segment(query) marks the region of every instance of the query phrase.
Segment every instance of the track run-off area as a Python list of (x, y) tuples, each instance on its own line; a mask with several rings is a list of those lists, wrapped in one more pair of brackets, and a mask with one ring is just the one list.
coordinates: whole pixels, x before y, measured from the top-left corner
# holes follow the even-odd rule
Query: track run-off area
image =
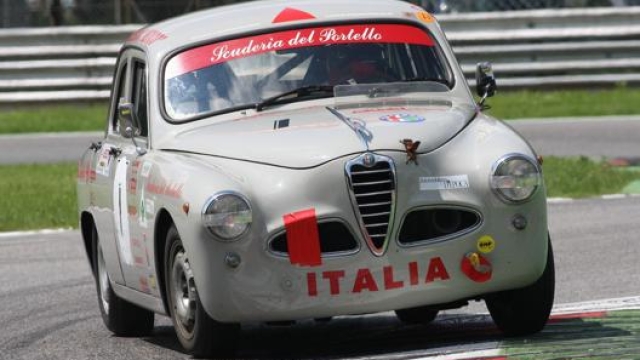
[[(463, 309), (445, 311), (430, 325), (403, 325), (390, 313), (340, 317), (328, 322), (303, 321), (293, 326), (245, 324), (239, 343), (238, 359), (299, 358), (364, 359), (640, 359), (640, 281), (638, 276), (640, 253), (638, 244), (640, 203), (638, 196), (612, 199), (592, 199), (549, 203), (549, 225), (556, 255), (556, 303), (553, 318), (541, 333), (525, 338), (504, 338), (498, 333), (482, 303), (474, 303)], [(168, 318), (157, 316), (153, 335), (145, 338), (116, 338), (104, 327), (99, 313), (94, 284), (78, 230), (0, 234), (0, 325), (0, 359), (189, 359), (181, 350), (174, 331)]]

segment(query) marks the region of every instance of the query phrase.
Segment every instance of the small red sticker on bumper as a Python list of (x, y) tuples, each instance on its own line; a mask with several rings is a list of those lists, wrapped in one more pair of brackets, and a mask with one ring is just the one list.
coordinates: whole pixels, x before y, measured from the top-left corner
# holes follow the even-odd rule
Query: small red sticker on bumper
[(315, 209), (310, 209), (284, 215), (283, 218), (285, 225), (288, 251), (291, 264), (305, 266), (318, 266), (322, 264), (319, 234)]
[(492, 275), (492, 267), (488, 259), (477, 253), (469, 253), (462, 258), (461, 265), (461, 270), (467, 277), (476, 282), (482, 283), (490, 280)]

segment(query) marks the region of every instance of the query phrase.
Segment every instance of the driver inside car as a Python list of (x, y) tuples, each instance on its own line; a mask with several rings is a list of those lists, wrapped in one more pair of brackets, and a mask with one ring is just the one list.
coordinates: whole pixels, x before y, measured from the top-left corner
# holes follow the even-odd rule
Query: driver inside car
[(351, 45), (338, 45), (336, 50), (330, 48), (327, 55), (328, 80), (330, 85), (372, 83), (397, 81), (398, 77), (390, 68), (388, 59), (385, 55), (383, 47), (377, 44), (353, 44)]

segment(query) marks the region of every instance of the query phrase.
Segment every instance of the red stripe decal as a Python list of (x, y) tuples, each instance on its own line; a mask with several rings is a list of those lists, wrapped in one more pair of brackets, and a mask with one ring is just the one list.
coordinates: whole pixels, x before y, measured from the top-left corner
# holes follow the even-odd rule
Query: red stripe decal
[(304, 20), (308, 20), (315, 19), (315, 16), (309, 13), (296, 9), (287, 7), (281, 12), (273, 19), (272, 23), (280, 23), (293, 21)]
[(284, 215), (283, 218), (285, 225), (288, 251), (291, 264), (305, 266), (318, 266), (322, 264), (321, 257), (319, 234), (315, 209), (310, 209)]
[(319, 27), (277, 32), (225, 41), (203, 46), (182, 52), (171, 59), (168, 63), (166, 69), (166, 75), (167, 79), (207, 67), (216, 64), (272, 51), (333, 44), (380, 43), (405, 43), (418, 45), (433, 46), (433, 40), (422, 30), (414, 26), (398, 24), (371, 24), (369, 25), (345, 25), (330, 27)]

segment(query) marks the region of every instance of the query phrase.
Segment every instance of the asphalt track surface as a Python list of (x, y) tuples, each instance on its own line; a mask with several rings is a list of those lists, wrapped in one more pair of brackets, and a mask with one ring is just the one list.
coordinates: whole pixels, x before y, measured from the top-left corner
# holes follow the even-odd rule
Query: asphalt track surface
[[(596, 158), (605, 157), (610, 158), (630, 156), (640, 157), (640, 145), (637, 138), (640, 133), (640, 116), (616, 116), (574, 119), (570, 118), (547, 120), (536, 119), (512, 121), (507, 122), (524, 136), (541, 155), (572, 156), (586, 156)], [(75, 162), (93, 141), (100, 141), (102, 133), (91, 133), (39, 134), (11, 135), (0, 135), (0, 164), (35, 163), (47, 163), (65, 161)]]
[[(239, 342), (240, 350), (238, 358), (262, 359), (281, 358), (370, 359), (459, 359), (463, 358), (504, 359), (574, 359), (578, 358), (637, 359), (640, 353), (640, 310), (606, 311), (596, 306), (587, 311), (584, 306), (570, 312), (563, 304), (604, 299), (633, 297), (631, 308), (640, 309), (640, 284), (638, 277), (640, 250), (638, 245), (640, 202), (636, 196), (617, 199), (595, 199), (549, 203), (550, 228), (556, 255), (557, 282), (556, 309), (557, 314), (541, 334), (524, 338), (506, 339), (497, 334), (481, 303), (461, 310), (443, 312), (431, 325), (402, 325), (389, 313), (355, 317), (341, 317), (327, 323), (303, 322), (294, 326), (245, 325)], [(78, 231), (64, 231), (50, 234), (0, 234), (0, 245), (0, 359), (124, 359), (189, 359), (181, 350), (168, 318), (157, 316), (153, 335), (145, 338), (115, 338), (105, 329), (99, 313), (94, 285)]]
[[(316, 324), (311, 321), (288, 327), (277, 327), (254, 324), (243, 326), (239, 358), (422, 359), (506, 359), (561, 359), (572, 358), (640, 359), (640, 310), (628, 310), (640, 308), (640, 283), (638, 279), (640, 249), (638, 245), (640, 197), (605, 200), (593, 199), (549, 204), (550, 228), (556, 254), (557, 288), (555, 317), (540, 335), (519, 339), (504, 339), (497, 333), (482, 303), (475, 303), (465, 309), (443, 312), (433, 324), (425, 326), (403, 326), (389, 312), (361, 317), (342, 317), (328, 323)], [(181, 351), (169, 319), (157, 315), (154, 334), (146, 338), (115, 338), (105, 329), (100, 318), (93, 280), (76, 231), (48, 234), (0, 234), (0, 345), (0, 359), (189, 359)], [(523, 120), (511, 123), (542, 155), (606, 157), (640, 157), (640, 117), (613, 117), (579, 121), (574, 119), (552, 120)], [(0, 136), (0, 163), (44, 163), (77, 160), (82, 151), (102, 136), (98, 133), (32, 135)], [(597, 305), (586, 312), (582, 306), (569, 311), (563, 304), (604, 299), (631, 297), (631, 306), (624, 301), (627, 310), (606, 311)]]

